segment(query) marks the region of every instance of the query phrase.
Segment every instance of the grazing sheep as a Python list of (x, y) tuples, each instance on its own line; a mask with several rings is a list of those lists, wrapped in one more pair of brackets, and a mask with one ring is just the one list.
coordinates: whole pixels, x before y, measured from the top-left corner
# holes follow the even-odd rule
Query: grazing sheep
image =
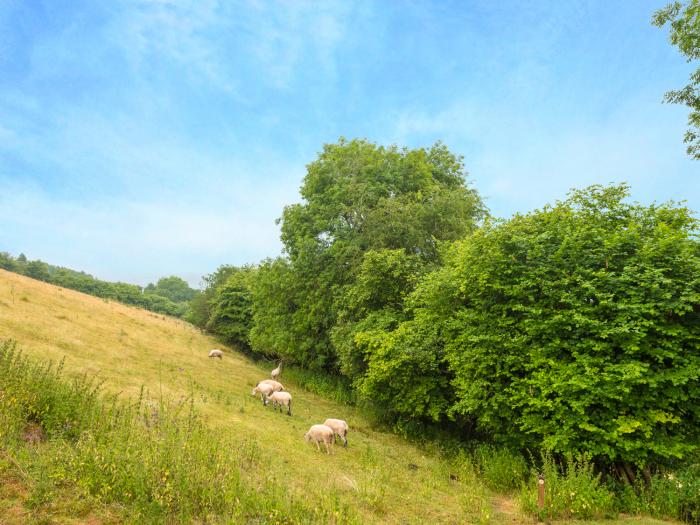
[(327, 453), (331, 455), (330, 449), (332, 448), (334, 440), (334, 430), (325, 425), (318, 425), (318, 424), (311, 427), (304, 437), (306, 442), (314, 441), (318, 449), (320, 452), (320, 442), (324, 443)]
[(287, 406), (287, 414), (291, 417), (291, 406), (292, 396), (287, 392), (273, 392), (272, 394), (266, 395), (266, 404), (272, 401), (273, 405), (273, 409), (278, 406), (279, 406), (281, 412), (283, 406)]
[(223, 352), (221, 350), (215, 349), (213, 349), (209, 352), (208, 357), (211, 358), (217, 358), (217, 357), (221, 360), (223, 356)]
[(282, 362), (281, 359), (277, 367), (271, 371), (271, 377), (273, 380), (277, 380), (281, 374), (282, 368)]
[(267, 405), (266, 404), (265, 398), (274, 392), (272, 385), (265, 383), (260, 383), (252, 390), (251, 395), (255, 396), (260, 392), (263, 405)]
[(272, 386), (274, 391), (276, 392), (285, 390), (284, 386), (280, 383), (274, 380), (270, 379), (266, 379), (259, 382), (259, 384), (268, 384)]
[(347, 438), (349, 427), (346, 421), (338, 419), (325, 419), (324, 425), (332, 429), (334, 433), (334, 439), (336, 435), (342, 439), (344, 443), (344, 447), (347, 448), (348, 443)]

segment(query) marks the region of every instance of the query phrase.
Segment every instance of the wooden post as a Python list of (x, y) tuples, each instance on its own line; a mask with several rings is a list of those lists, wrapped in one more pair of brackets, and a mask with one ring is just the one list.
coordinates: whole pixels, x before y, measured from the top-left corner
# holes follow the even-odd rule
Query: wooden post
[(545, 509), (544, 508), (545, 483), (544, 475), (539, 473), (538, 478), (538, 501), (537, 505), (539, 510)]

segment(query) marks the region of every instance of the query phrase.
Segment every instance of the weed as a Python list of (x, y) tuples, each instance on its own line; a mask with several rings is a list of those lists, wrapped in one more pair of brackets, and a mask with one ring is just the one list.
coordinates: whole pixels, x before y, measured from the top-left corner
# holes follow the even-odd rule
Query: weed
[(597, 518), (610, 517), (615, 514), (615, 504), (614, 495), (606, 485), (602, 483), (600, 474), (594, 473), (594, 465), (584, 458), (567, 457), (564, 463), (558, 463), (550, 454), (542, 453), (541, 458), (540, 472), (544, 475), (545, 483), (545, 492), (544, 509), (540, 511), (537, 507), (537, 472), (533, 470), (527, 483), (522, 487), (520, 499), (522, 508), (530, 514), (537, 515), (540, 519), (573, 518)]
[(507, 492), (520, 488), (528, 472), (528, 466), (523, 456), (506, 448), (498, 448), (488, 445), (481, 445), (476, 448), (474, 455), (477, 464), (482, 477), (489, 488), (499, 491)]

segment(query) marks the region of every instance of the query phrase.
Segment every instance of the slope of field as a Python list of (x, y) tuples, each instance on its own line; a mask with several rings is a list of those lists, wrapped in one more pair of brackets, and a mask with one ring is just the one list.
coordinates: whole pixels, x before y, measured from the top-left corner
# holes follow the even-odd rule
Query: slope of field
[[(250, 396), (251, 388), (269, 373), (228, 348), (223, 361), (207, 359), (208, 350), (222, 346), (184, 322), (50, 285), (0, 270), (0, 338), (16, 339), (26, 354), (38, 359), (64, 360), (67, 371), (92, 374), (104, 379), (106, 390), (136, 397), (144, 385), (151, 396), (175, 399), (193, 392), (199, 410), (204, 414), (209, 425), (237, 441), (257, 447), (270, 468), (260, 479), (273, 479), (297, 497), (312, 501), (321, 501), (333, 494), (366, 523), (524, 523), (532, 520), (517, 513), (517, 505), (503, 505), (503, 496), (495, 497), (478, 480), (462, 475), (457, 465), (388, 433), (377, 431), (358, 411), (323, 400), (286, 380), (286, 387), (294, 396), (292, 418), (272, 411)], [(326, 417), (346, 418), (351, 428), (349, 448), (336, 447), (335, 454), (329, 457), (304, 442), (302, 436), (311, 424), (323, 422)], [(611, 523), (663, 523), (641, 518), (606, 522)], [(2, 513), (6, 506), (0, 504), (0, 522), (5, 522)]]

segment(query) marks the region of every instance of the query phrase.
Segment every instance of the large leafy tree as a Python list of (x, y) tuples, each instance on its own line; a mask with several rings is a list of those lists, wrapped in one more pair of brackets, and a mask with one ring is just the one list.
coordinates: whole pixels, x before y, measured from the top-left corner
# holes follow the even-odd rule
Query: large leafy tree
[[(670, 40), (687, 58), (688, 62), (695, 61), (700, 58), (700, 0), (690, 0), (684, 4), (677, 1), (668, 5), (654, 14), (653, 23), (657, 26), (661, 27), (667, 24), (670, 26)], [(689, 126), (684, 139), (687, 144), (687, 153), (696, 159), (700, 159), (700, 66), (690, 76), (690, 83), (681, 89), (667, 92), (665, 98), (666, 102), (685, 104), (691, 109), (688, 119)]]
[(239, 271), (239, 268), (231, 265), (222, 265), (214, 272), (203, 277), (203, 288), (202, 292), (195, 295), (190, 302), (189, 306), (189, 310), (185, 318), (190, 322), (201, 329), (205, 329), (212, 314), (213, 300), (216, 293), (217, 289), (223, 285), (231, 275)]
[(644, 465), (667, 458), (682, 457), (697, 447), (700, 437), (700, 250), (697, 237), (699, 226), (688, 209), (673, 203), (647, 206), (627, 203), (628, 189), (624, 186), (594, 187), (572, 193), (568, 200), (506, 221), (491, 223), (465, 240), (456, 243), (439, 278), (434, 275), (415, 291), (420, 294), (417, 318), (428, 316), (443, 327), (444, 355), (456, 397), (450, 414), (473, 419), (481, 429), (500, 440), (523, 446), (540, 443), (553, 452), (585, 451), (599, 460)]
[(477, 192), (467, 186), (463, 162), (440, 143), (430, 148), (406, 149), (379, 146), (364, 140), (341, 140), (336, 144), (325, 145), (318, 158), (309, 165), (301, 190), (302, 203), (286, 207), (281, 218), (282, 239), (288, 261), (272, 263), (261, 275), (262, 279), (278, 276), (281, 280), (269, 285), (261, 297), (282, 297), (284, 302), (256, 301), (256, 327), (252, 343), (263, 350), (282, 355), (294, 354), (303, 365), (330, 370), (338, 369), (338, 356), (330, 337), (343, 307), (345, 295), (353, 284), (367, 252), (389, 249), (402, 250), (426, 265), (437, 261), (439, 242), (460, 238), (472, 229), (485, 212)]
[(249, 334), (252, 326), (253, 306), (252, 282), (255, 277), (256, 268), (245, 266), (234, 270), (222, 285), (217, 288), (210, 300), (210, 313), (205, 327), (211, 332), (221, 336), (227, 343), (236, 345), (244, 350), (250, 348)]
[(159, 295), (177, 303), (191, 301), (197, 294), (197, 290), (191, 288), (185, 280), (176, 276), (171, 276), (160, 278), (155, 285), (151, 283), (144, 288), (144, 293)]

